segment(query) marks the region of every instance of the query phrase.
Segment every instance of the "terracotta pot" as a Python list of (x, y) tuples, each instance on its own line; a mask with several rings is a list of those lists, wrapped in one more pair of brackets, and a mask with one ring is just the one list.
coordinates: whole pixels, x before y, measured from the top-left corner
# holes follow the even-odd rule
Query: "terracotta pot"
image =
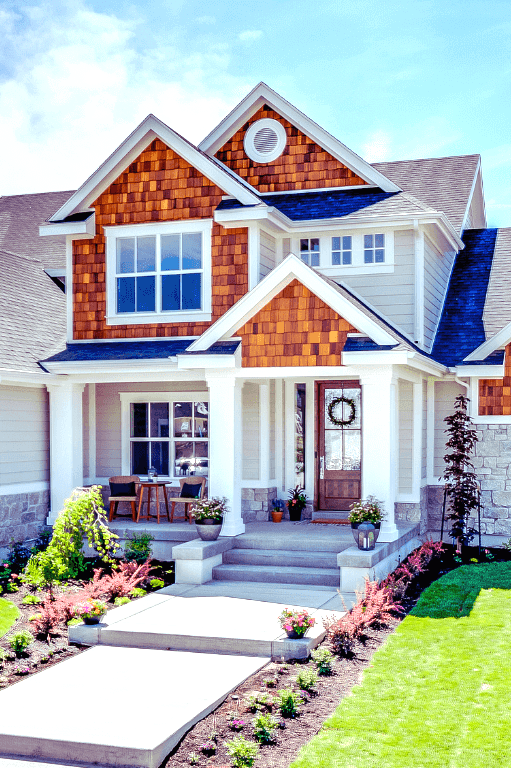
[(272, 510), (271, 513), (273, 522), (276, 523), (281, 523), (283, 514), (282, 510)]

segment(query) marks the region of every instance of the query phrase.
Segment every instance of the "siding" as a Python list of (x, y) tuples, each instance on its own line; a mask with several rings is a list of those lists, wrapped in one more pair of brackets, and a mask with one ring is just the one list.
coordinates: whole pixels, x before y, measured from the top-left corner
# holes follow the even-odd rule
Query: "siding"
[(198, 391), (205, 392), (207, 388), (205, 382), (183, 382), (161, 383), (156, 382), (134, 383), (96, 384), (96, 473), (98, 478), (107, 478), (121, 473), (122, 466), (121, 443), (121, 404), (119, 392), (160, 392), (165, 393), (175, 391)]
[(444, 470), (444, 461), (446, 436), (445, 431), (446, 426), (443, 419), (454, 412), (454, 398), (459, 394), (465, 394), (465, 388), (454, 382), (435, 382), (435, 426), (434, 449), (434, 474), (436, 478), (440, 477)]
[(49, 402), (47, 390), (42, 388), (5, 387), (1, 386), (0, 394), (0, 485), (15, 483), (49, 481)]
[(441, 254), (429, 239), (425, 237), (424, 250), (424, 325), (425, 345), (430, 350), (432, 345), (442, 309), (445, 293), (453, 263), (454, 253)]
[(368, 300), (373, 307), (406, 333), (414, 335), (414, 310), (415, 294), (414, 279), (415, 271), (414, 238), (413, 231), (395, 231), (394, 236), (395, 266), (393, 273), (389, 274), (343, 276), (342, 281), (357, 292), (361, 297)]
[(411, 493), (413, 489), (413, 386), (411, 382), (400, 379), (398, 385), (398, 401), (399, 405), (398, 424), (399, 435), (398, 454), (399, 478), (399, 493)]
[(276, 265), (276, 241), (274, 237), (263, 230), (260, 230), (260, 279), (266, 276)]
[(422, 384), (422, 450), (421, 473), (422, 480), (427, 480), (427, 381), (423, 379)]
[(248, 382), (243, 385), (242, 398), (243, 428), (243, 480), (259, 480), (260, 453), (259, 414), (259, 385)]

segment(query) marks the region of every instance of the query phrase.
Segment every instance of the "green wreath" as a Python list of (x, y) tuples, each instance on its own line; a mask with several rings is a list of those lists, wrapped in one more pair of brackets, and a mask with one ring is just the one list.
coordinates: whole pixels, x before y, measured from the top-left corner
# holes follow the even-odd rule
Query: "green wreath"
[[(327, 407), (327, 412), (331, 422), (338, 426), (348, 426), (354, 422), (356, 415), (355, 400), (344, 396), (341, 396), (333, 399)], [(351, 413), (347, 419), (339, 419), (334, 416), (334, 408), (340, 403), (346, 403), (351, 409)]]

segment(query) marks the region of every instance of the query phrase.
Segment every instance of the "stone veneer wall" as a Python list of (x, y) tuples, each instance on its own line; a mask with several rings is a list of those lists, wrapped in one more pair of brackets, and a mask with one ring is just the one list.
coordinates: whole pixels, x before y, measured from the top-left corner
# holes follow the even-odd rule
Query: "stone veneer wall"
[(277, 487), (271, 487), (269, 488), (243, 488), (241, 502), (243, 522), (268, 521), (272, 506), (271, 501), (277, 497)]
[(0, 548), (8, 548), (12, 540), (16, 542), (25, 542), (37, 538), (41, 528), (45, 525), (50, 506), (50, 495), (49, 491), (34, 492), (4, 495), (0, 497)]
[(427, 504), (428, 496), (428, 486), (423, 486), (420, 492), (420, 503), (415, 503), (395, 502), (395, 522), (420, 523), (420, 534), (425, 533), (428, 529), (428, 508)]

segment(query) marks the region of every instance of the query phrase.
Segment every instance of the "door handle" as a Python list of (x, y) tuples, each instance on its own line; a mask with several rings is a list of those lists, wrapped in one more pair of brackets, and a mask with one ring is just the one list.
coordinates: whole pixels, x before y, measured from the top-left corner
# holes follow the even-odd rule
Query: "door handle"
[(320, 480), (323, 480), (324, 478), (324, 458), (322, 455), (320, 458)]

